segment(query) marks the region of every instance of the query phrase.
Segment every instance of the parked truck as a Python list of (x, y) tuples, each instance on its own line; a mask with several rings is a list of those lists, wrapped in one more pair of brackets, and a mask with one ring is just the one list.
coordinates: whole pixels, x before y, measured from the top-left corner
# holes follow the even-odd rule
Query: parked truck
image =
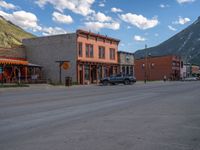
[(132, 84), (136, 82), (136, 78), (134, 76), (119, 74), (117, 75), (113, 75), (109, 77), (102, 78), (100, 81), (101, 84), (106, 85), (112, 84), (113, 85), (118, 84), (122, 83), (120, 84), (128, 85)]

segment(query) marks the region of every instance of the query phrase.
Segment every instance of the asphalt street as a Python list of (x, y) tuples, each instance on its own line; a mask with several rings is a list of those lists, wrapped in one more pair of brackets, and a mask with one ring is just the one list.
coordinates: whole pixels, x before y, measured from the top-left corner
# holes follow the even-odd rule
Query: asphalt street
[(99, 86), (95, 85), (83, 86), (77, 86), (68, 88), (64, 87), (36, 86), (28, 88), (5, 90), (0, 90), (0, 150), (200, 150), (200, 82), (152, 82), (145, 85), (143, 83), (125, 86), (124, 85), (110, 86)]

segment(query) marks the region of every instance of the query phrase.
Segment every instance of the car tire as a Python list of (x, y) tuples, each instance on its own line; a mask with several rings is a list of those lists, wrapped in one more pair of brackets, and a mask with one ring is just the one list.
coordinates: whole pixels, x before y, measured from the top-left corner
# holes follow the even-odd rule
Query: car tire
[(106, 86), (108, 85), (108, 81), (106, 79), (104, 82), (103, 80), (103, 85)]
[(130, 81), (126, 79), (124, 82), (125, 85), (129, 85), (130, 83)]

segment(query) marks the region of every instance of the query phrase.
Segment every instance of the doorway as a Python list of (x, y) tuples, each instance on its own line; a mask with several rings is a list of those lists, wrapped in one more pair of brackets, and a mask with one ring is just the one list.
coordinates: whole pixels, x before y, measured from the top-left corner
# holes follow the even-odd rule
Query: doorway
[(91, 83), (96, 83), (97, 81), (97, 66), (93, 65), (92, 67), (91, 65)]

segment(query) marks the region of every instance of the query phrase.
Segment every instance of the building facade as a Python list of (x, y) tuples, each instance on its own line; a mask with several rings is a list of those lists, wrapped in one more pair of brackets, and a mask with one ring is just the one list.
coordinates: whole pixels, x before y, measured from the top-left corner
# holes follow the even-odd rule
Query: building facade
[(125, 75), (129, 75), (134, 76), (134, 54), (132, 53), (122, 51), (118, 51), (118, 58), (119, 68), (119, 72)]
[[(102, 77), (109, 76), (118, 72), (118, 62), (117, 55), (119, 40), (98, 34), (81, 30), (77, 30), (76, 33), (67, 34), (35, 38), (31, 39), (27, 39), (23, 40), (23, 44), (26, 48), (28, 61), (29, 60), (34, 63), (39, 64), (43, 67), (43, 76), (48, 80), (54, 83), (59, 83), (59, 72), (61, 75), (61, 82), (64, 83), (65, 81), (65, 77), (68, 76), (72, 77), (73, 82), (80, 84), (98, 83)], [(67, 70), (62, 69), (61, 73), (59, 69), (59, 64), (55, 61), (69, 61), (71, 67)]]
[(179, 56), (175, 56), (172, 55), (168, 56), (164, 56), (152, 57), (148, 57), (140, 59), (135, 60), (135, 72), (137, 80), (163, 80), (165, 76), (167, 80), (179, 80), (180, 78), (180, 73), (181, 63), (181, 59)]
[(93, 33), (81, 30), (77, 30), (76, 35), (77, 33), (77, 79), (78, 83), (83, 84), (93, 83), (97, 83), (99, 82), (101, 78), (115, 74), (118, 72), (118, 62), (117, 55), (119, 40), (105, 36)]
[(191, 72), (192, 76), (200, 76), (200, 67), (197, 65), (192, 65), (191, 68)]

